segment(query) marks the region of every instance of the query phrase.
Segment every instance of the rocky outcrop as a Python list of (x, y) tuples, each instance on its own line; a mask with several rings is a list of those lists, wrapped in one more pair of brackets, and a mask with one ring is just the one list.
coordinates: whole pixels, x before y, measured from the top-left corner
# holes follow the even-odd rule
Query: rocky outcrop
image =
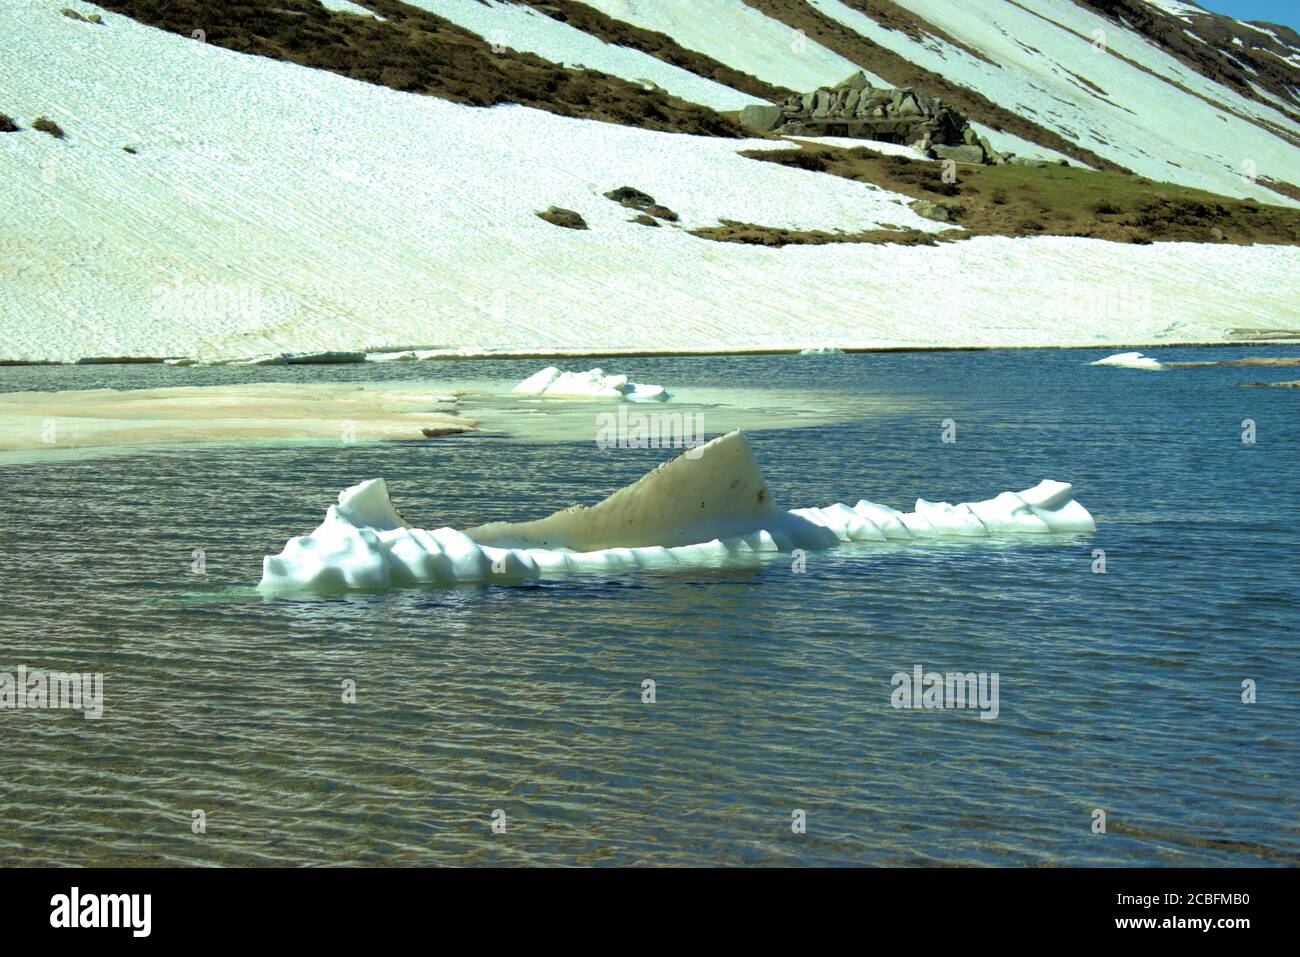
[(920, 216), (940, 222), (955, 222), (965, 211), (965, 207), (959, 203), (944, 202), (940, 201), (916, 200), (909, 204), (910, 208)]
[(979, 136), (956, 107), (911, 88), (873, 88), (863, 72), (859, 71), (834, 87), (825, 87), (809, 92), (791, 94), (781, 106), (753, 105), (741, 112), (741, 124), (749, 129), (786, 135), (841, 136), (908, 145), (932, 157), (966, 163), (1004, 163), (1012, 155), (996, 153), (986, 139)]
[[(670, 208), (657, 203), (654, 197), (649, 194), (630, 186), (621, 186), (604, 194), (606, 198), (618, 203), (626, 208), (631, 209), (658, 220), (674, 223), (679, 220), (678, 214)], [(642, 222), (642, 218), (638, 217), (631, 221)]]
[(552, 206), (543, 212), (537, 212), (536, 215), (547, 222), (560, 227), (577, 230), (585, 230), (589, 228), (583, 217), (575, 211), (560, 207)]

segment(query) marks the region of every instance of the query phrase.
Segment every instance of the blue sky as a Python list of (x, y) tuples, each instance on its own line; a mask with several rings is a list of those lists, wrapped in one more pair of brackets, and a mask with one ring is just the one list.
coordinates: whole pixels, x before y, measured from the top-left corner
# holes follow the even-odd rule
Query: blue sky
[(1247, 21), (1263, 21), (1284, 24), (1300, 31), (1300, 4), (1295, 0), (1196, 0), (1203, 8)]

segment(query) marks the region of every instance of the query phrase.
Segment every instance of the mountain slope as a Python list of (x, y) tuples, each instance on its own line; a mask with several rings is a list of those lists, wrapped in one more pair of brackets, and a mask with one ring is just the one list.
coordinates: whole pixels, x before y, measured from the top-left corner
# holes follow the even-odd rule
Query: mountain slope
[[(280, 60), (242, 54), (106, 13), (103, 25), (77, 22), (46, 6), (0, 0), (0, 111), (16, 118), (19, 131), (0, 135), (0, 359), (75, 359), (82, 356), (183, 355), (224, 358), (282, 351), (394, 349), (413, 345), (471, 352), (729, 351), (834, 344), (844, 347), (1150, 343), (1231, 339), (1235, 328), (1300, 327), (1295, 308), (1299, 255), (1294, 247), (1170, 244), (1135, 246), (1066, 237), (974, 239), (932, 247), (854, 244), (769, 248), (704, 241), (688, 232), (728, 220), (790, 230), (939, 232), (945, 227), (912, 213), (905, 197), (868, 184), (742, 157), (739, 152), (788, 144), (660, 132), (511, 105), (486, 109), (382, 86)], [(680, 224), (649, 228), (602, 194), (624, 184), (646, 191), (680, 215)], [(554, 204), (580, 212), (590, 229), (559, 229), (534, 215)], [(59, 139), (32, 128), (38, 115), (52, 116), (66, 133)]]
[[(1291, 109), (1250, 92), (1248, 83), (1219, 83), (1138, 31), (1072, 0), (794, 0), (744, 0), (753, 12), (807, 33), (811, 50), (816, 39), (893, 84), (908, 84), (938, 92), (981, 121), (1098, 165), (1091, 157), (1152, 178), (1268, 202), (1288, 202), (1266, 181), (1295, 185), (1300, 178), (1300, 124)], [(702, 25), (734, 8), (738, 0), (584, 0), (610, 14), (669, 28), (694, 16)], [(753, 16), (739, 17), (729, 48), (714, 39), (711, 51), (720, 59), (742, 55), (758, 38)], [(836, 83), (841, 65), (816, 57), (796, 57), (820, 83)], [(763, 78), (764, 63), (748, 56), (744, 62)], [(1265, 92), (1274, 97), (1285, 84), (1274, 78)], [(1173, 17), (1156, 9), (1144, 22)], [(1281, 72), (1287, 62), (1269, 52)], [(1300, 73), (1294, 74), (1291, 89), (1300, 89)], [(693, 33), (681, 36), (687, 46), (696, 41)]]

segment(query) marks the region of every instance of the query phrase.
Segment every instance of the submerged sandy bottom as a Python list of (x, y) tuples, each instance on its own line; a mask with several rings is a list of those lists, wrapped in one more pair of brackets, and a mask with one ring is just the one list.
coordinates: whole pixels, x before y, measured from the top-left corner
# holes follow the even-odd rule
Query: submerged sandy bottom
[(420, 438), (423, 428), (474, 428), (475, 420), (457, 414), (458, 397), (446, 391), (408, 386), (392, 387), (379, 385), (258, 383), (226, 386), (12, 393), (0, 395), (0, 452), (64, 450), (139, 445), (167, 445), (204, 442), (276, 440), (347, 441)]
[[(652, 405), (607, 401), (539, 399), (513, 396), (510, 381), (437, 382), (269, 383), (122, 390), (0, 393), (0, 460), (13, 462), (57, 456), (102, 454), (119, 449), (213, 443), (322, 443), (392, 441), (461, 441), (476, 432), (510, 436), (525, 441), (596, 441), (661, 433), (665, 447), (669, 436), (703, 437), (742, 428), (785, 428), (839, 421), (876, 411), (896, 411), (898, 404), (871, 397), (852, 398), (826, 392), (724, 388), (674, 388), (672, 402)], [(424, 429), (465, 433), (426, 438)]]

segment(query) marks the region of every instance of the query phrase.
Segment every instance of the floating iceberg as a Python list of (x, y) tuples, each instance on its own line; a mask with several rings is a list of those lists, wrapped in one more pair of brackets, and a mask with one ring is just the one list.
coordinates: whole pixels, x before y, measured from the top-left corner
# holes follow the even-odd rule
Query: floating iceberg
[(844, 349), (832, 346), (819, 346), (815, 347), (808, 347), (800, 350), (799, 355), (805, 355), (842, 354)]
[(1166, 367), (1157, 360), (1144, 355), (1140, 352), (1135, 351), (1112, 355), (1089, 364), (1096, 366), (1107, 366), (1151, 370), (1160, 370)]
[(671, 396), (663, 386), (630, 383), (626, 375), (608, 375), (602, 369), (596, 368), (583, 372), (564, 372), (553, 366), (541, 370), (514, 387), (513, 394), (568, 399), (605, 399), (635, 401), (667, 401)]
[(265, 557), (260, 589), (270, 592), (301, 590), (326, 591), (467, 582), (512, 582), (581, 573), (613, 573), (639, 569), (678, 569), (704, 566), (728, 559), (833, 547), (843, 543), (957, 537), (980, 538), (1013, 534), (1082, 533), (1095, 531), (1095, 522), (1066, 483), (1047, 481), (1019, 493), (1005, 492), (987, 501), (955, 505), (918, 500), (914, 511), (906, 513), (868, 502), (784, 511), (777, 509), (742, 432), (732, 432), (703, 445), (697, 457), (680, 455), (592, 507), (574, 506), (533, 522), (488, 524), (460, 531), (449, 528), (414, 529), (394, 510), (384, 479), (374, 479), (345, 490), (313, 534), (290, 539), (280, 554)]

